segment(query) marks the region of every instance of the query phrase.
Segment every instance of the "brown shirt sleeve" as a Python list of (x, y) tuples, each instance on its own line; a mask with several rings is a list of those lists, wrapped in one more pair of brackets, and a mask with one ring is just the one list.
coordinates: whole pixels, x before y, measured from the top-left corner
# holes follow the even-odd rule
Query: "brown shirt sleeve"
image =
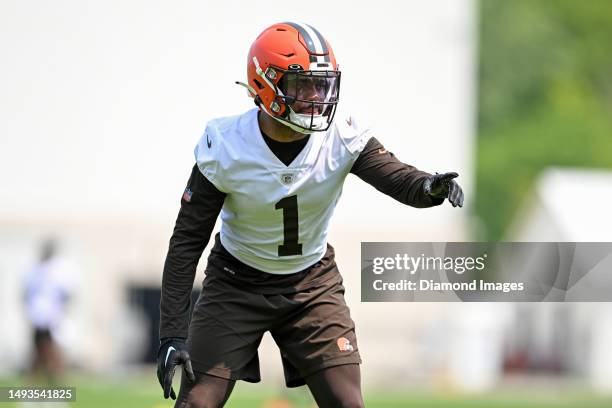
[(197, 265), (204, 249), (208, 243), (217, 218), (223, 205), (226, 194), (220, 191), (209, 181), (202, 174), (195, 164), (181, 200), (181, 206), (170, 242), (163, 272), (160, 308), (160, 339), (171, 337), (187, 337), (192, 288), (195, 277)]
[(426, 194), (423, 189), (423, 182), (430, 174), (398, 160), (393, 153), (387, 151), (377, 139), (372, 136), (351, 168), (351, 172), (383, 193), (405, 204), (419, 208), (425, 208), (439, 205), (444, 202), (444, 198), (434, 198)]

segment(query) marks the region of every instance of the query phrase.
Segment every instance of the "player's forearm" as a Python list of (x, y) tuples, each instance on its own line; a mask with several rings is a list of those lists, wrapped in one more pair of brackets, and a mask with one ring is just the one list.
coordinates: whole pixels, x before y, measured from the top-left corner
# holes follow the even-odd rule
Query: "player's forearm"
[(391, 183), (388, 195), (401, 202), (407, 205), (418, 208), (426, 208), (439, 205), (444, 202), (444, 198), (435, 198), (425, 193), (423, 185), (426, 178), (432, 174), (418, 170), (411, 166), (405, 165), (410, 168), (402, 170), (403, 175), (398, 177), (401, 179)]
[(182, 209), (177, 220), (176, 226), (170, 242), (169, 250), (164, 266), (160, 307), (160, 338), (169, 337), (187, 337), (192, 288), (195, 277), (198, 261), (209, 240), (214, 224), (214, 219), (209, 226), (200, 224), (203, 229), (199, 231), (187, 227), (190, 218)]
[(200, 172), (195, 165), (181, 201), (181, 207), (170, 243), (168, 252), (164, 266), (160, 307), (160, 338), (169, 337), (187, 337), (187, 333), (192, 290), (198, 262), (209, 240), (226, 195), (217, 190)]
[(351, 172), (385, 194), (407, 205), (419, 208), (424, 208), (439, 205), (445, 200), (433, 198), (424, 191), (423, 184), (430, 174), (400, 161), (391, 152), (387, 151), (377, 139), (373, 137), (368, 142), (366, 146), (352, 167)]
[(162, 289), (160, 307), (160, 338), (169, 337), (187, 337), (191, 294), (198, 261), (206, 245), (208, 240), (195, 242), (194, 236), (191, 241), (185, 241), (180, 234), (173, 234), (168, 255), (165, 262), (162, 280)]

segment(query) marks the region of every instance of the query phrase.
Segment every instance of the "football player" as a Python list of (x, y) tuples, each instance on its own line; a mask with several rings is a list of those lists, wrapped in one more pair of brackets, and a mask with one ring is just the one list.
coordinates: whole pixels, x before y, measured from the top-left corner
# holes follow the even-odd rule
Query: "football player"
[[(334, 260), (334, 248), (327, 242), (330, 220), (347, 174), (352, 173), (401, 203), (420, 208), (438, 206), (446, 199), (455, 207), (463, 204), (463, 192), (454, 179), (458, 173), (430, 174), (400, 161), (354, 117), (337, 115), (341, 76), (332, 48), (318, 30), (306, 24), (287, 22), (269, 26), (253, 42), (248, 57), (246, 86), (257, 107), (240, 115), (210, 120), (195, 150), (195, 163), (186, 187), (163, 270), (158, 376), (165, 398), (177, 399), (176, 407), (220, 407), (225, 404), (237, 380), (260, 382), (258, 347), (264, 333), (268, 330), (279, 347), (287, 387), (307, 385), (319, 407), (363, 407), (360, 383), (360, 355), (353, 322), (344, 299), (343, 281)], [(201, 294), (189, 318), (190, 298), (198, 260), (207, 244), (219, 213), (222, 223), (207, 263)], [(184, 367), (178, 397), (171, 384), (176, 366)]]

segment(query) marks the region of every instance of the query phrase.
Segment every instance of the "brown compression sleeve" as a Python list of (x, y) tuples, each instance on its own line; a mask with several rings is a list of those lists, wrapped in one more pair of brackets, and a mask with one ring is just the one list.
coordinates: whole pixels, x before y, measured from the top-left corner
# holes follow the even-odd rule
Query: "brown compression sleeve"
[(160, 338), (175, 337), (187, 338), (191, 294), (197, 266), (200, 257), (209, 240), (217, 218), (223, 205), (226, 195), (218, 190), (211, 182), (206, 179), (195, 164), (192, 170), (185, 192), (181, 200), (181, 206), (170, 242), (167, 256), (165, 261), (162, 280), (162, 289), (160, 307)]
[(398, 160), (393, 153), (387, 151), (377, 139), (372, 136), (351, 168), (351, 172), (383, 193), (403, 203), (414, 207), (421, 208), (436, 206), (443, 203), (444, 199), (434, 198), (426, 194), (423, 189), (423, 182), (430, 174)]

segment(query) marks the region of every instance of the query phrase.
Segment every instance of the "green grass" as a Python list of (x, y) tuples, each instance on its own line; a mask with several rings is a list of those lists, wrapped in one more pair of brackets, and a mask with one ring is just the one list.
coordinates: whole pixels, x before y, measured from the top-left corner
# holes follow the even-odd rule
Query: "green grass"
[[(428, 391), (365, 391), (366, 406), (378, 408), (555, 408), (608, 408), (612, 406), (612, 398), (597, 397), (583, 390), (567, 387), (546, 390), (537, 388), (528, 390), (515, 386), (513, 390), (507, 388), (483, 395), (465, 395)], [(163, 399), (160, 388), (156, 382), (154, 373), (150, 372), (113, 379), (78, 375), (70, 376), (65, 383), (76, 387), (77, 401), (57, 407), (104, 407), (121, 408), (125, 407), (162, 408), (169, 408), (174, 405), (171, 401)], [(231, 408), (254, 408), (263, 407), (267, 401), (278, 397), (289, 399), (295, 408), (309, 408), (314, 406), (313, 401), (305, 387), (294, 389), (270, 389), (262, 385), (239, 382), (226, 407)], [(0, 378), (0, 386), (12, 386), (25, 385), (24, 380), (17, 378)], [(19, 407), (29, 406), (31, 404), (0, 403), (0, 408)]]

